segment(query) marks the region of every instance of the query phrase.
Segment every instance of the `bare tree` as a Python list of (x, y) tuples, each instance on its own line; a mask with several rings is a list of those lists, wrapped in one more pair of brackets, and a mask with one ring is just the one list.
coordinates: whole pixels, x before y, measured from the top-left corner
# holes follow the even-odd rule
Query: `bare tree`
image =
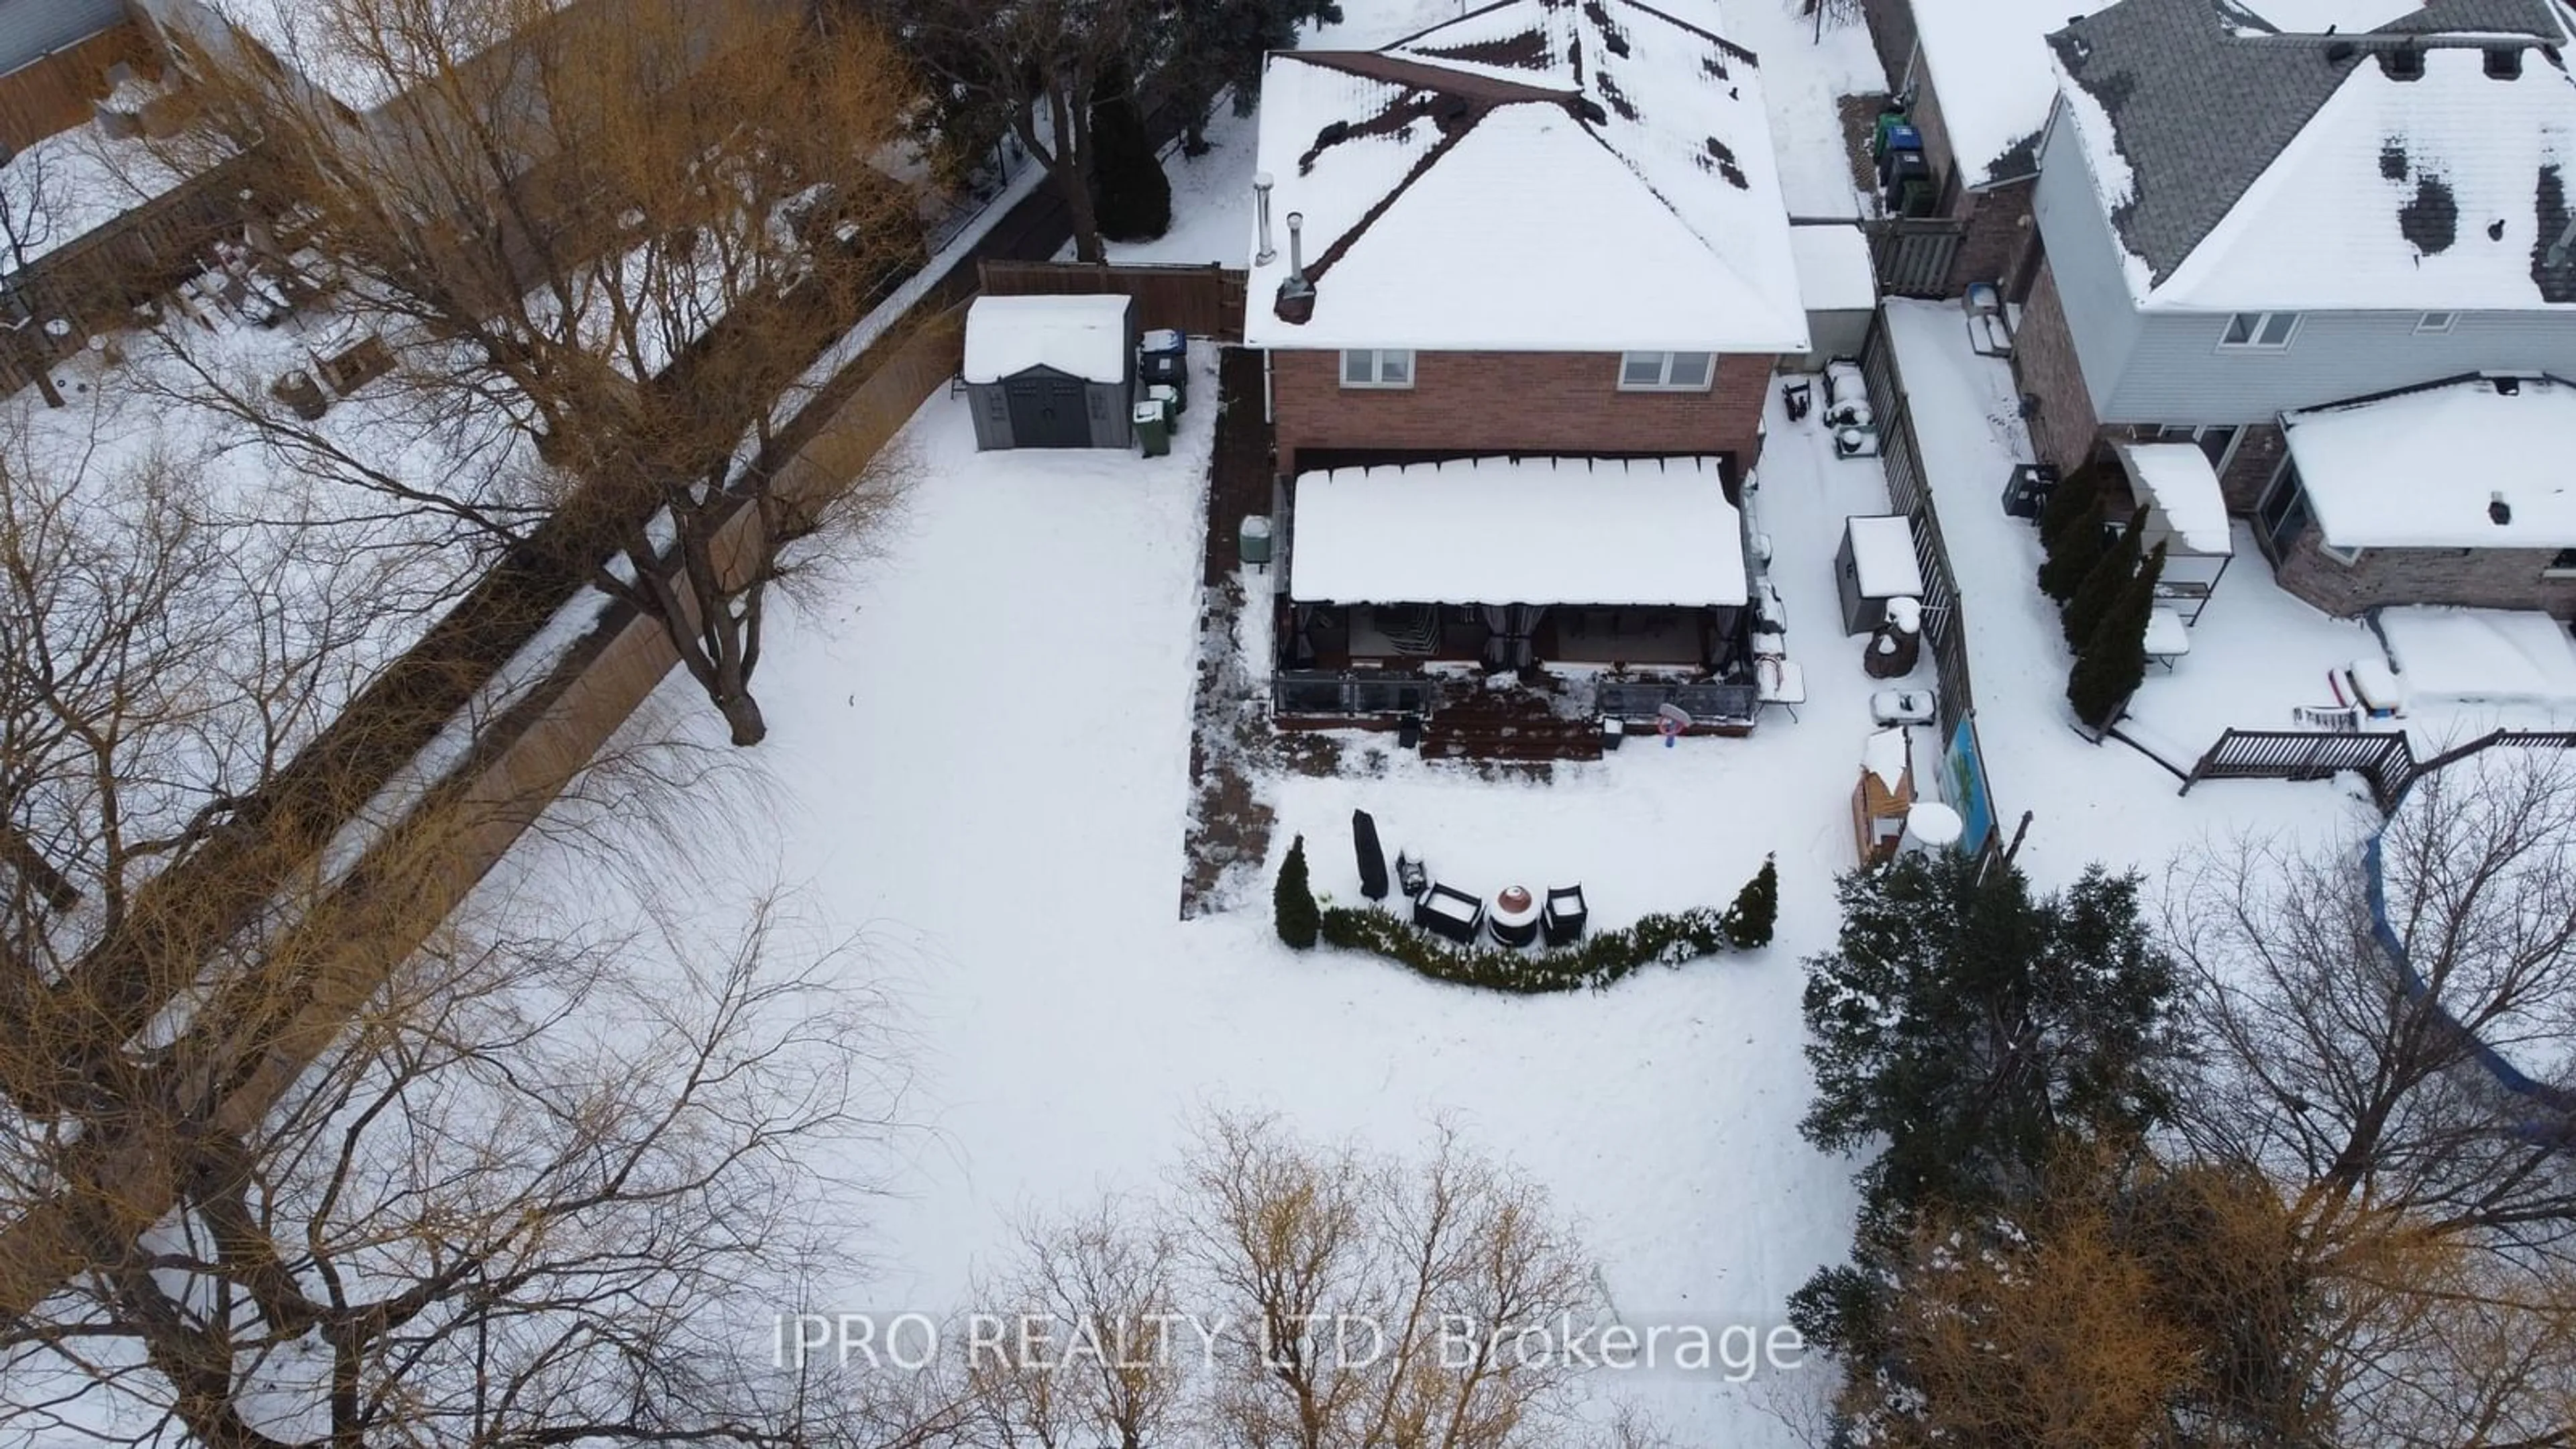
[[(1168, 1442), (1181, 1412), (1196, 1346), (1178, 1326), (1182, 1316), (1179, 1248), (1169, 1231), (1139, 1217), (1133, 1203), (1106, 1197), (1090, 1211), (1025, 1222), (1008, 1276), (979, 1284), (973, 1299), (995, 1330), (983, 1336), (991, 1351), (969, 1350), (966, 1377), (990, 1443), (1060, 1449), (1107, 1444), (1132, 1449)], [(1047, 1342), (1019, 1344), (1011, 1331), (1024, 1317), (1048, 1325)]]
[(0, 1053), (0, 1075), (19, 1104), (41, 1112), (80, 1103), (93, 1089), (89, 1077), (170, 996), (195, 980), (231, 925), (218, 891), (159, 889), (219, 855), (244, 853), (254, 801), (319, 734), (375, 664), (379, 634), (404, 628), (422, 605), (399, 560), (293, 524), (218, 526), (195, 457), (174, 451), (122, 452), (106, 411), (35, 415), (21, 403), (0, 419), (0, 856), (0, 1014), (11, 1049)]
[(768, 1362), (769, 1324), (838, 1241), (835, 1212), (855, 1186), (826, 1167), (881, 1132), (893, 1084), (872, 1075), (885, 1055), (837, 949), (807, 955), (775, 902), (765, 902), (737, 940), (709, 941), (667, 920), (627, 936), (452, 930), (393, 977), (337, 1046), (253, 1128), (171, 1123), (184, 1163), (182, 1208), (139, 1242), (112, 1246), (37, 1314), (0, 1328), (1, 1422), (20, 1435), (101, 1434), (112, 1442), (151, 1442), (173, 1427), (204, 1444), (780, 1443), (808, 1436)]
[[(533, 547), (663, 621), (683, 662), (746, 745), (766, 731), (751, 691), (767, 595), (792, 544), (886, 492), (894, 475), (829, 479), (823, 492), (776, 487), (778, 407), (822, 350), (922, 254), (913, 197), (876, 168), (911, 85), (895, 54), (868, 29), (777, 0), (618, 0), (560, 9), (546, 0), (342, 0), (313, 37), (306, 63), (395, 98), (361, 117), (249, 53), (195, 56), (208, 134), (224, 147), (255, 147), (260, 188), (300, 202), (269, 251), (272, 267), (313, 271), (296, 285), (339, 292), (335, 307), (372, 322), (402, 357), (401, 383), (430, 390), (449, 409), (511, 419), (565, 483), (554, 495), (497, 497), (436, 479), (396, 479), (407, 503), (446, 508), (513, 547)], [(291, 433), (295, 426), (262, 399), (233, 392), (234, 403)]]
[(2576, 856), (2576, 774), (2546, 751), (2494, 751), (2419, 782), (2378, 845), (2389, 925), (2404, 956), (2403, 968), (2375, 934), (2366, 862), (2349, 844), (2305, 851), (2254, 841), (2185, 861), (2169, 884), (2166, 928), (2193, 977), (2191, 1014), (2205, 1051), (2181, 1124), (2207, 1157), (2254, 1162), (2315, 1200), (2299, 1216), (2322, 1221), (2348, 1210), (2398, 1211), (2500, 1248), (2562, 1256), (2576, 1245), (2576, 1164), (2541, 1104), (2503, 1089), (2478, 1058), (2481, 1040), (2542, 1074), (2565, 1071), (2576, 1008)]
[[(1474, 1449), (1584, 1443), (1653, 1444), (1655, 1433), (1632, 1411), (1599, 1426), (1580, 1417), (1576, 1386), (1591, 1361), (1563, 1351), (1566, 1330), (1597, 1331), (1606, 1308), (1593, 1265), (1535, 1184), (1472, 1153), (1445, 1127), (1428, 1158), (1414, 1164), (1299, 1140), (1275, 1117), (1218, 1112), (1201, 1121), (1167, 1199), (1148, 1205), (1113, 1198), (1092, 1212), (1031, 1225), (991, 1304), (1049, 1325), (1051, 1351), (1026, 1353), (1014, 1337), (988, 1343), (972, 1379), (988, 1444), (1000, 1447), (1117, 1444), (1123, 1449), (1186, 1442), (1326, 1449), (1382, 1443)], [(1107, 1354), (1066, 1351), (1087, 1332)]]
[(54, 242), (55, 218), (63, 200), (51, 149), (42, 146), (13, 152), (0, 147), (0, 245), (6, 246), (9, 272), (22, 270), (34, 256)]
[(2516, 1445), (2561, 1442), (2576, 1425), (2569, 1346), (2576, 1324), (2576, 1176), (2568, 1118), (2547, 1093), (2510, 1090), (2491, 1068), (2490, 1047), (2545, 1079), (2566, 1077), (2576, 1030), (2576, 775), (2555, 752), (2497, 749), (2420, 779), (2370, 850), (2247, 842), (2185, 860), (2170, 880), (2166, 927), (2192, 977), (2188, 1019), (2201, 1050), (2174, 1119), (2194, 1156), (2278, 1183), (2285, 1238), (2276, 1251), (2300, 1300), (2298, 1377), (2347, 1443)]

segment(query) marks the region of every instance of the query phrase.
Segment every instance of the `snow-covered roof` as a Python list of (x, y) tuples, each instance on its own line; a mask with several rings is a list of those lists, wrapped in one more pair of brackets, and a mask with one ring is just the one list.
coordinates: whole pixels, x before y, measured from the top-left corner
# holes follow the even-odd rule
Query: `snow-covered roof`
[(1290, 554), (1290, 596), (1312, 602), (1650, 605), (1683, 606), (1742, 605), (1749, 598), (1739, 513), (1725, 495), (1720, 462), (1706, 457), (1641, 460), (1487, 458), (1311, 472), (1296, 479)]
[(1919, 48), (1960, 173), (1969, 186), (2027, 175), (2033, 170), (2037, 138), (2048, 117), (2056, 90), (2045, 38), (2075, 16), (2098, 10), (2106, 0), (1912, 0)]
[(1864, 598), (1922, 597), (1924, 587), (1909, 520), (1905, 515), (1853, 516), (1846, 521), (1851, 540), (1857, 587)]
[[(2045, 38), (2077, 18), (2100, 12), (2110, 0), (1911, 0), (1923, 65), (1929, 72), (1951, 148), (1968, 185), (2025, 178), (2035, 170), (2036, 145), (2058, 90)], [(2214, 7), (2233, 32), (2249, 34), (2321, 34), (2331, 27), (2345, 33), (2373, 29), (2418, 9), (2423, 0), (2200, 0)]]
[[(2544, 254), (2565, 223), (2556, 178), (2576, 156), (2576, 86), (2554, 48), (2568, 40), (2553, 12), (2528, 0), (2436, 0), (2373, 31), (2281, 36), (2229, 23), (2204, 0), (2124, 0), (2053, 37), (2073, 132), (2124, 250), (2130, 294), (2145, 308), (2182, 311), (2515, 309), (2576, 302), (2576, 259), (2549, 265)], [(2516, 74), (2489, 75), (2488, 50), (2512, 52)], [(2391, 73), (2396, 55), (2420, 60), (2420, 76)]]
[[(1251, 267), (1245, 340), (1256, 347), (1579, 350), (1803, 351), (1808, 335), (1755, 56), (1717, 36), (1711, 0), (1673, 0), (1662, 10), (1629, 0), (1504, 0), (1374, 52), (1277, 52), (1266, 63), (1259, 115), (1259, 169), (1273, 178), (1272, 260)], [(1303, 270), (1316, 289), (1312, 317), (1294, 324), (1277, 315), (1278, 286), (1291, 273), (1289, 215), (1301, 216)]]
[(1877, 305), (1876, 272), (1867, 239), (1858, 226), (1845, 224), (1794, 225), (1791, 230), (1791, 245), (1800, 293), (1807, 312), (1870, 311)]
[[(419, 0), (372, 0), (354, 11), (340, 0), (200, 0), (205, 5), (332, 97), (360, 112), (371, 111), (438, 69), (443, 60), (472, 59), (508, 38), (507, 22), (525, 13), (520, 7), (488, 4), (426, 4)], [(403, 32), (414, 25), (437, 25), (444, 30), (431, 45)], [(387, 22), (370, 35), (363, 21), (371, 15)], [(572, 0), (550, 0), (550, 8), (561, 8)]]
[(2121, 444), (2115, 449), (2139, 495), (2137, 501), (2158, 511), (2187, 552), (2221, 557), (2232, 553), (2231, 528), (2221, 485), (2206, 454), (2195, 443)]
[(2542, 176), (2576, 162), (2576, 80), (2536, 55), (2513, 81), (2487, 77), (2478, 50), (2454, 48), (2428, 51), (2420, 81), (2393, 80), (2378, 65), (2362, 64), (2177, 270), (2150, 295), (2153, 302), (2176, 307), (2461, 309), (2522, 307), (2576, 301), (2576, 293), (2535, 279), (2534, 256), (2557, 238), (2537, 201)]
[(2417, 702), (2560, 707), (2576, 705), (2576, 650), (2566, 626), (2544, 612), (2431, 606), (2409, 606), (2379, 610), (2372, 621), (2403, 678), (2404, 692)]
[(1903, 790), (1910, 768), (1911, 751), (1907, 732), (1902, 726), (1876, 730), (1864, 740), (1863, 768), (1878, 779), (1889, 792)]
[[(2327, 544), (2345, 548), (2378, 547), (2557, 549), (2576, 547), (2576, 476), (2566, 461), (2576, 454), (2576, 387), (2559, 381), (2477, 379), (2445, 384), (2373, 401), (2286, 414), (2283, 420), (2289, 453)], [(2490, 509), (2500, 498), (2507, 520), (2497, 523)]]
[(1091, 382), (1114, 384), (1127, 379), (1130, 297), (1114, 295), (1070, 295), (980, 296), (969, 306), (965, 329), (962, 377), (969, 384), (992, 383), (1040, 365)]

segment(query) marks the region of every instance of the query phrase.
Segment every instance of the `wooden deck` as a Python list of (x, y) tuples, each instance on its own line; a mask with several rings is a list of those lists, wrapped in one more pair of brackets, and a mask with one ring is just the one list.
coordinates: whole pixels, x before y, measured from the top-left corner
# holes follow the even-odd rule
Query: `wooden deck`
[(1527, 689), (1494, 690), (1478, 688), (1443, 702), (1425, 724), (1419, 753), (1426, 759), (1465, 759), (1533, 762), (1598, 760), (1602, 753), (1600, 725), (1587, 718), (1564, 718), (1553, 711), (1550, 695)]

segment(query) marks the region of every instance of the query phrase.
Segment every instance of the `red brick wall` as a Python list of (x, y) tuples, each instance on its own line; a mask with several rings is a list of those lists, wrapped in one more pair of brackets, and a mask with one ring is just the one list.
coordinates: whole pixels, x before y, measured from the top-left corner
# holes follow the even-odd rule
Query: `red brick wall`
[(1757, 462), (1761, 414), (1775, 359), (1769, 355), (1720, 355), (1714, 386), (1701, 392), (1623, 392), (1617, 389), (1618, 355), (1597, 353), (1417, 352), (1415, 384), (1408, 389), (1342, 388), (1338, 352), (1277, 350), (1271, 353), (1276, 444), (1281, 471), (1296, 472), (1299, 452), (1317, 450), (1474, 450), (1498, 453), (1732, 453), (1741, 472)]
[(2354, 565), (2341, 564), (2320, 553), (2321, 532), (2312, 524), (2301, 532), (2275, 572), (2283, 589), (2336, 616), (2350, 617), (2384, 605), (2443, 604), (2490, 608), (2543, 610), (2562, 619), (2576, 617), (2576, 579), (2543, 577), (2554, 555), (2552, 550), (2474, 549), (2365, 549)]
[(2015, 337), (2013, 368), (2021, 392), (2039, 398), (2039, 414), (2030, 420), (2030, 433), (2038, 460), (2070, 471), (2091, 457), (2101, 427), (2095, 417), (2050, 266), (2043, 260)]

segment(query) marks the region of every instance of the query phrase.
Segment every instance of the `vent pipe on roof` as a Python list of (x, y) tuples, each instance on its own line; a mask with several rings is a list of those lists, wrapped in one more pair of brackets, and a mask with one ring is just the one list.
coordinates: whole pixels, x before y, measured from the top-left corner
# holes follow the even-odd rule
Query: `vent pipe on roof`
[(1267, 171), (1256, 174), (1254, 181), (1258, 227), (1255, 266), (1265, 266), (1274, 260), (1276, 255), (1272, 242), (1271, 197), (1274, 179)]
[(1315, 303), (1315, 289), (1304, 275), (1302, 261), (1302, 213), (1292, 211), (1285, 217), (1289, 238), (1290, 270), (1279, 285), (1273, 310), (1281, 320), (1294, 324), (1301, 324), (1311, 319)]
[(2512, 515), (2511, 509), (2501, 492), (2493, 492), (2487, 510), (2488, 515), (2493, 523), (2498, 526), (2510, 525)]

